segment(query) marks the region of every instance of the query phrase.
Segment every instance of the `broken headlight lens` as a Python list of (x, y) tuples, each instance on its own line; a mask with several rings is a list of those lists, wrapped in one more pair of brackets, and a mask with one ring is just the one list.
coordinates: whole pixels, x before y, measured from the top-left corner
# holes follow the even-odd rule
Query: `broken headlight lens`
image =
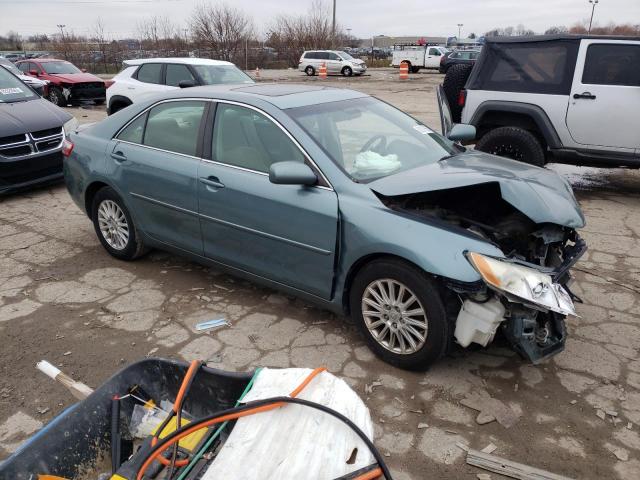
[(467, 254), (467, 258), (489, 286), (507, 295), (510, 300), (520, 300), (526, 303), (533, 304), (548, 310), (567, 315), (576, 315), (574, 305), (569, 295), (561, 285), (554, 283), (550, 275), (541, 272), (535, 269), (512, 263), (472, 252)]

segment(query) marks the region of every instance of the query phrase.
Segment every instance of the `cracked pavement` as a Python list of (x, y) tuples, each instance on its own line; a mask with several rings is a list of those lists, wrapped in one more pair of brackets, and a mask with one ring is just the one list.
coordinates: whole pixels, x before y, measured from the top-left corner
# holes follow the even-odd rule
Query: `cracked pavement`
[[(347, 381), (368, 404), (375, 424), (376, 442), (398, 480), (414, 478), (474, 478), (483, 471), (464, 464), (464, 453), (457, 442), (478, 450), (493, 442), (497, 455), (573, 478), (640, 479), (640, 172), (626, 169), (595, 169), (553, 165), (553, 169), (570, 179), (588, 221), (582, 233), (590, 248), (577, 267), (574, 290), (585, 302), (576, 306), (580, 317), (568, 320), (569, 336), (565, 352), (539, 366), (527, 365), (499, 339), (487, 349), (456, 350), (426, 373), (400, 371), (374, 358), (350, 321), (279, 293), (156, 250), (132, 264), (110, 258), (98, 241), (88, 218), (74, 206), (62, 184), (0, 199), (0, 445), (0, 460), (16, 449), (20, 443), (74, 401), (67, 391), (35, 370), (36, 361), (47, 359), (69, 374), (94, 388), (125, 365), (147, 355), (186, 359), (205, 359), (211, 367), (244, 372), (255, 367), (324, 366)], [(437, 129), (439, 125), (434, 87), (443, 77), (434, 73), (412, 75), (408, 82), (398, 82), (396, 71), (382, 69), (362, 78), (332, 78), (327, 84), (356, 88), (373, 94), (405, 110)], [(478, 412), (459, 403), (470, 393), (492, 395), (520, 418), (509, 430), (497, 423), (477, 424)], [(207, 332), (196, 332), (197, 322), (223, 317), (232, 325)], [(262, 72), (263, 79), (312, 81), (291, 71)], [(82, 123), (103, 117), (101, 109), (71, 109)]]

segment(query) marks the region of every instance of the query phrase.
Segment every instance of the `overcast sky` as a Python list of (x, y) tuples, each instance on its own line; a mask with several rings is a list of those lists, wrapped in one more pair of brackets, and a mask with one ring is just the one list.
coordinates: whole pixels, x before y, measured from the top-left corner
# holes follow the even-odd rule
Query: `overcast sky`
[[(481, 34), (493, 28), (521, 24), (541, 34), (548, 26), (559, 25), (572, 26), (575, 22), (590, 18), (591, 6), (586, 0), (337, 0), (337, 21), (359, 38), (382, 34), (391, 36), (412, 35), (452, 36), (457, 34), (457, 23), (463, 23), (463, 37), (471, 32)], [(24, 34), (57, 32), (56, 24), (65, 24), (67, 29), (79, 34), (88, 34), (97, 17), (101, 17), (111, 37), (138, 37), (135, 26), (138, 20), (154, 14), (168, 16), (183, 27), (187, 26), (190, 13), (202, 0), (0, 0), (0, 35), (12, 29)], [(231, 4), (251, 14), (259, 31), (264, 32), (268, 29), (269, 21), (281, 13), (306, 13), (312, 0), (227, 0)], [(640, 0), (601, 0), (596, 9), (595, 22), (602, 25), (611, 22), (640, 24)]]

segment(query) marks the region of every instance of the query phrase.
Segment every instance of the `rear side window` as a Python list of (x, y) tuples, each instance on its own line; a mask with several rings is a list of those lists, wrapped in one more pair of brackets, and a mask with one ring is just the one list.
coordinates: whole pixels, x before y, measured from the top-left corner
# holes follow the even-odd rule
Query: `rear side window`
[(149, 63), (141, 66), (138, 71), (136, 75), (137, 80), (147, 83), (158, 84), (162, 83), (161, 78), (162, 64), (153, 63)]
[(149, 113), (143, 141), (144, 145), (186, 155), (195, 156), (197, 151), (198, 135), (206, 103), (199, 101), (178, 101), (164, 103), (152, 108)]
[(640, 86), (640, 45), (593, 44), (588, 47), (582, 81), (583, 84), (592, 84), (626, 86)]
[(144, 128), (147, 116), (147, 113), (139, 117), (129, 124), (126, 128), (121, 131), (117, 137), (118, 140), (139, 144), (142, 144), (143, 140)]
[(316, 59), (317, 57), (317, 52), (306, 52), (304, 57), (307, 59)]
[(18, 68), (23, 72), (27, 73), (29, 70), (29, 63), (27, 62), (23, 62), (18, 65)]
[(165, 81), (166, 85), (171, 86), (179, 86), (179, 83), (184, 80), (191, 81), (195, 81), (195, 79), (188, 67), (186, 65), (178, 64), (168, 64), (166, 68), (166, 77)]
[(556, 40), (536, 42), (508, 42), (488, 43), (485, 47), (483, 57), (478, 64), (479, 68), (473, 70), (467, 88), (488, 90), (569, 95), (572, 83), (579, 43), (574, 40)]

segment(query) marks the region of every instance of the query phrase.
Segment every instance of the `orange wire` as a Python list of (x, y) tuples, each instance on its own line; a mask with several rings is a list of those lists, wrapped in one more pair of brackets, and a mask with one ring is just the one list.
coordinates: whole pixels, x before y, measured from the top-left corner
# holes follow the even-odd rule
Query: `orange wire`
[[(177, 414), (179, 408), (181, 408), (186, 390), (191, 378), (196, 374), (201, 362), (194, 360), (191, 363), (186, 373), (175, 400), (172, 410)], [(174, 462), (175, 466), (180, 467), (186, 466), (189, 462), (189, 459), (181, 459)], [(157, 459), (163, 466), (169, 466), (171, 461), (161, 456)], [(156, 445), (158, 437), (154, 436), (151, 441), (152, 446)], [(176, 429), (180, 428), (176, 421)], [(157, 432), (158, 436), (163, 432)]]
[(376, 479), (382, 477), (383, 472), (379, 467), (375, 469), (358, 476), (353, 480), (371, 480)]
[[(160, 461), (161, 458), (167, 460), (159, 455), (181, 438), (189, 435), (194, 432), (212, 425), (258, 413), (272, 410), (284, 405), (284, 402), (275, 402), (275, 403), (253, 408), (245, 411), (221, 416), (193, 426), (180, 433), (169, 441), (163, 447), (152, 454), (147, 459), (143, 464), (136, 478), (138, 480), (142, 480), (144, 473), (151, 464), (156, 458)], [(313, 378), (326, 369), (325, 367), (320, 367), (313, 370), (297, 388), (291, 392), (290, 396), (295, 397), (308, 385)]]

